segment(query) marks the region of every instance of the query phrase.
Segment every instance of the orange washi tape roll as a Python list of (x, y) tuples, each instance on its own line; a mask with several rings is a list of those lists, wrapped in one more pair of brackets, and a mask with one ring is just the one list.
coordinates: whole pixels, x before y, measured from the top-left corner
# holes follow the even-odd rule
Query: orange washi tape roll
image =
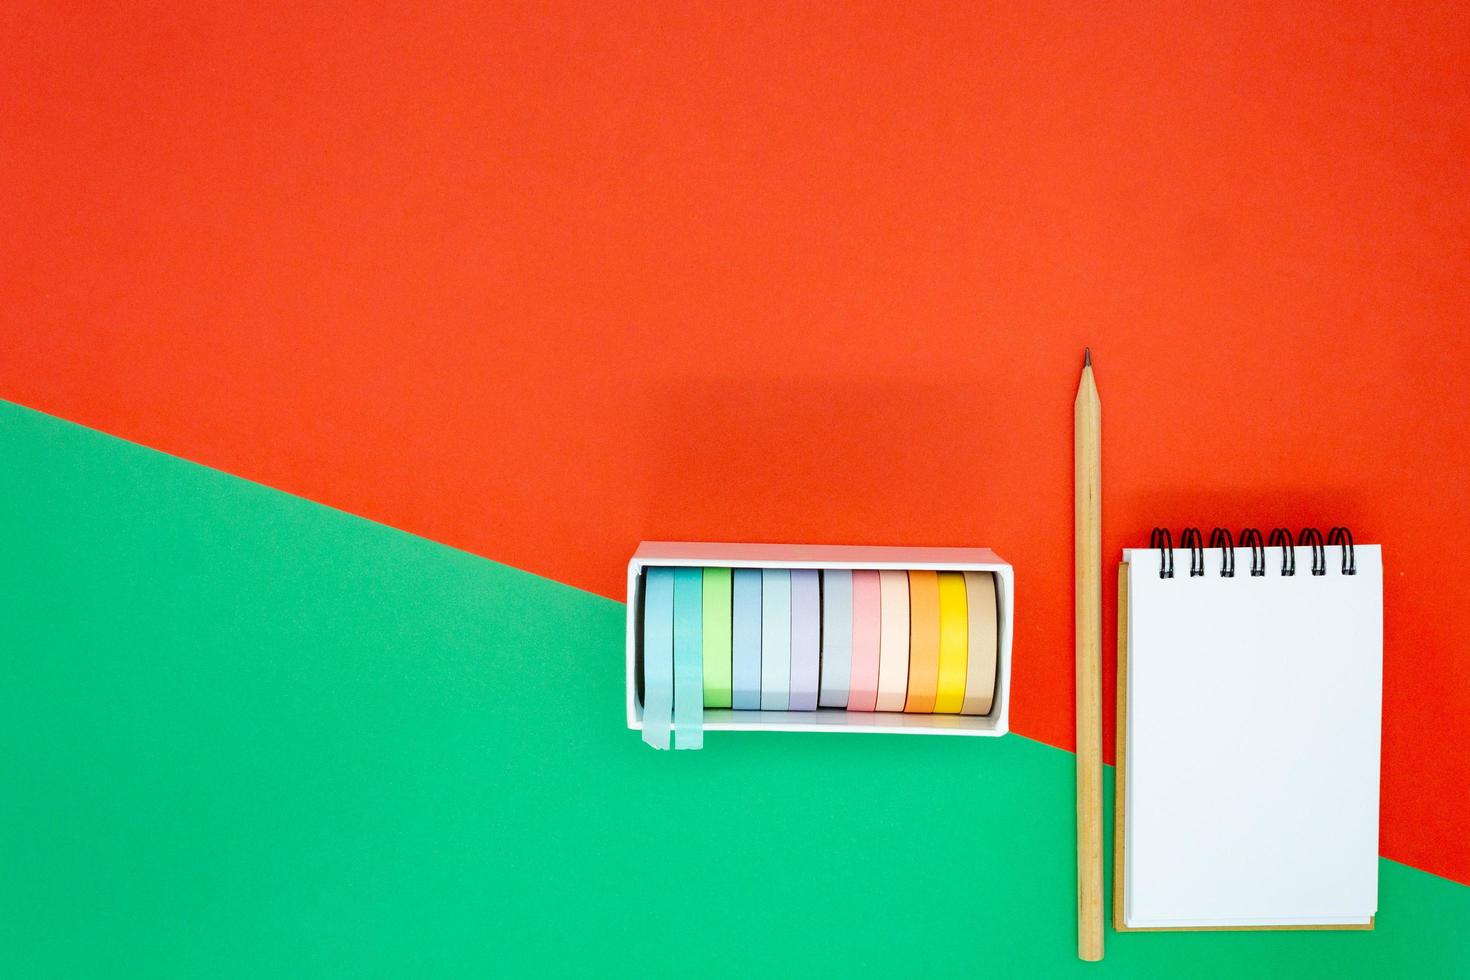
[(996, 656), (998, 643), (996, 586), (993, 573), (966, 571), (964, 575), (966, 588), (968, 623), (968, 656), (965, 691), (961, 714), (986, 715), (991, 711), (996, 685)]
[(910, 640), (908, 686), (904, 711), (912, 713), (930, 713), (934, 711), (937, 689), (940, 634), (940, 606), (938, 573), (932, 570), (910, 570), (908, 574), (910, 614)]
[(957, 713), (962, 710), (967, 678), (968, 645), (967, 594), (964, 576), (961, 572), (943, 571), (938, 573), (939, 639), (937, 692), (933, 711), (937, 713)]
[(880, 596), (880, 652), (876, 711), (903, 711), (905, 706), (910, 642), (909, 611), (909, 585), (907, 572), (901, 570), (881, 570), (879, 574)]

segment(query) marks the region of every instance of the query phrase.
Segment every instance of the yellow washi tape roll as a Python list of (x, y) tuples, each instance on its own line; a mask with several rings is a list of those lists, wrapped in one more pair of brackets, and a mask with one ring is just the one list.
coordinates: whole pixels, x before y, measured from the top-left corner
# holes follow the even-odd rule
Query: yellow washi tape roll
[(975, 715), (986, 715), (991, 711), (996, 684), (996, 656), (998, 643), (996, 586), (993, 573), (966, 571), (964, 575), (967, 597), (968, 639), (968, 656), (965, 693), (960, 713)]
[(961, 572), (943, 571), (938, 573), (939, 633), (937, 691), (933, 709), (935, 713), (958, 713), (962, 710), (966, 686), (968, 650), (967, 596), (964, 576)]

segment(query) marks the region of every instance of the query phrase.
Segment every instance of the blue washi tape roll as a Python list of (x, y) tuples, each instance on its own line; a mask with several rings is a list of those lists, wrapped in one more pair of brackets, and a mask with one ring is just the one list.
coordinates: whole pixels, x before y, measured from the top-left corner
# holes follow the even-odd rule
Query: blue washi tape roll
[(786, 710), (789, 705), (791, 673), (791, 578), (789, 569), (762, 569), (762, 629), (760, 707), (764, 710)]
[(678, 749), (699, 749), (702, 745), (703, 695), (702, 626), (702, 589), (703, 573), (701, 568), (676, 568), (674, 572), (673, 597), (673, 695), (674, 746)]
[(790, 571), (791, 591), (791, 634), (789, 706), (791, 710), (811, 711), (816, 709), (818, 696), (821, 630), (821, 604), (819, 572), (809, 569), (795, 569)]
[(644, 687), (643, 740), (657, 749), (668, 749), (673, 699), (673, 623), (674, 585), (673, 568), (656, 567), (647, 569), (645, 581), (643, 619)]
[(741, 568), (733, 570), (732, 593), (732, 707), (736, 709), (759, 709), (761, 697), (762, 572), (758, 569)]
[(819, 704), (823, 707), (845, 708), (848, 704), (853, 634), (853, 581), (851, 569), (824, 570), (821, 575), (822, 611), (821, 634), (821, 667)]

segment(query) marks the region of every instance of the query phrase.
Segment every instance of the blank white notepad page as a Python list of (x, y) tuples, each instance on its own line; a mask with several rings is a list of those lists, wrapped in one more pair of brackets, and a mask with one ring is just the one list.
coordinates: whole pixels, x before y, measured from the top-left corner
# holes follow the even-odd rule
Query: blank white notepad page
[(1338, 547), (1328, 547), (1326, 575), (1312, 576), (1312, 548), (1297, 547), (1295, 576), (1281, 575), (1281, 548), (1266, 548), (1266, 575), (1252, 577), (1250, 549), (1236, 549), (1236, 576), (1220, 576), (1220, 549), (1205, 549), (1205, 576), (1189, 577), (1189, 550), (1177, 548), (1174, 578), (1159, 578), (1159, 550), (1129, 550), (1125, 843), (1125, 923), (1131, 927), (1366, 924), (1376, 912), (1382, 648), (1382, 562), (1378, 545), (1356, 547), (1357, 574), (1341, 574)]

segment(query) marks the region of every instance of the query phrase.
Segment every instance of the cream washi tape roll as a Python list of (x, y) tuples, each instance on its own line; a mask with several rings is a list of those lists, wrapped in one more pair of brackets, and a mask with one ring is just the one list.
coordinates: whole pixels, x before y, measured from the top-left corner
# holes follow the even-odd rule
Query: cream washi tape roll
[(881, 616), (880, 629), (880, 655), (876, 711), (902, 711), (905, 705), (908, 677), (910, 637), (909, 618), (909, 584), (907, 571), (901, 570), (879, 570)]
[(993, 572), (964, 571), (969, 629), (965, 692), (961, 714), (986, 715), (991, 711), (996, 685), (996, 659), (998, 642), (996, 585)]
[(934, 709), (935, 713), (958, 713), (962, 710), (967, 678), (968, 642), (967, 592), (963, 573), (942, 570), (938, 575), (939, 613), (939, 649), (937, 687)]

